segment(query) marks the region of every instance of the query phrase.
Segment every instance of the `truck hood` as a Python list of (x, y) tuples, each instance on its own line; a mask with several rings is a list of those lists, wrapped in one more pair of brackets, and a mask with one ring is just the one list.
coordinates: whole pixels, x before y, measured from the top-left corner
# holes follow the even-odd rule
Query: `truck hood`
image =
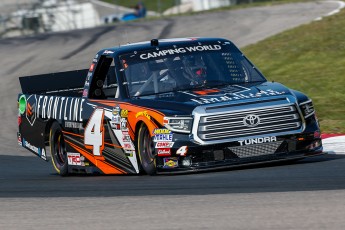
[(158, 94), (158, 95), (145, 96), (129, 101), (133, 104), (140, 106), (152, 108), (161, 112), (168, 116), (175, 115), (191, 115), (193, 110), (198, 106), (203, 105), (230, 102), (241, 101), (255, 98), (259, 100), (269, 97), (293, 95), (290, 89), (279, 83), (265, 82), (263, 83), (236, 85), (221, 86), (216, 88), (204, 88), (185, 91), (181, 91)]

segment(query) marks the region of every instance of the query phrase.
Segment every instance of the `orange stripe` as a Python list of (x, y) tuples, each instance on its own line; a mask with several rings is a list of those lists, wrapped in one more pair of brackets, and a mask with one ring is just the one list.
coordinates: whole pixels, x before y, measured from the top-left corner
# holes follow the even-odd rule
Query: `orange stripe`
[(70, 145), (70, 146), (76, 150), (85, 157), (92, 163), (98, 167), (103, 173), (108, 174), (127, 174), (127, 173), (106, 162), (99, 160), (97, 160), (92, 156), (89, 155), (93, 155), (83, 149), (72, 143), (66, 140), (64, 141)]
[(79, 137), (83, 138), (85, 136), (77, 134), (69, 132), (63, 131), (61, 131), (65, 134), (67, 134)]
[(104, 142), (106, 145), (111, 146), (118, 148), (122, 148), (124, 147), (120, 146), (110, 143)]

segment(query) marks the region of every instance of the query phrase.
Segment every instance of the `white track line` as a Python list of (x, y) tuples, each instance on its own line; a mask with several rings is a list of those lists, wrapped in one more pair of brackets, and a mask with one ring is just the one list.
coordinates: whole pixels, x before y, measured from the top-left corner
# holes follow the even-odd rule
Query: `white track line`
[(338, 3), (339, 7), (338, 5), (338, 8), (328, 13), (323, 16), (319, 17), (313, 20), (316, 21), (322, 20), (323, 17), (325, 17), (333, 15), (339, 13), (341, 9), (343, 9), (345, 6), (345, 2), (341, 1), (327, 1), (325, 2)]

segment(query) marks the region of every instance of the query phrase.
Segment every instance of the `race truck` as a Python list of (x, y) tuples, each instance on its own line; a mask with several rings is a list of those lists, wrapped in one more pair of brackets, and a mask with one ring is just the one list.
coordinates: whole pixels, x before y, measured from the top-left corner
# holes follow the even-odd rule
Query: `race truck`
[(19, 129), (17, 135), (19, 145), (29, 150), (45, 161), (51, 159), (54, 169), (62, 176), (79, 173), (116, 174), (137, 174), (142, 172), (150, 175), (216, 169), (285, 160), (296, 160), (323, 153), (320, 130), (311, 99), (302, 93), (288, 88), (279, 83), (267, 81), (263, 75), (230, 40), (219, 38), (182, 38), (178, 39), (159, 39), (100, 50), (93, 59), (88, 69), (24, 77), (19, 78), (22, 90), (18, 97), (18, 121)]

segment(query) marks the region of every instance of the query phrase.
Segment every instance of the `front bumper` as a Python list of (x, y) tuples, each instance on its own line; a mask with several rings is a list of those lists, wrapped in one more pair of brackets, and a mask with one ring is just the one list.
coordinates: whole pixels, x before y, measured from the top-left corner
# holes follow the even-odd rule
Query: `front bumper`
[[(171, 152), (171, 156), (156, 157), (157, 173), (187, 172), (185, 171), (200, 171), (227, 168), (236, 167), (245, 165), (258, 164), (269, 162), (281, 161), (286, 160), (301, 159), (310, 156), (324, 154), (321, 139), (317, 137), (316, 139), (313, 133), (307, 134), (293, 135), (277, 137), (277, 141), (256, 144), (242, 145), (238, 142), (234, 142), (214, 145), (201, 146), (183, 141), (176, 141), (174, 147)], [(180, 146), (188, 144), (188, 151), (186, 155), (182, 156), (176, 153)]]

